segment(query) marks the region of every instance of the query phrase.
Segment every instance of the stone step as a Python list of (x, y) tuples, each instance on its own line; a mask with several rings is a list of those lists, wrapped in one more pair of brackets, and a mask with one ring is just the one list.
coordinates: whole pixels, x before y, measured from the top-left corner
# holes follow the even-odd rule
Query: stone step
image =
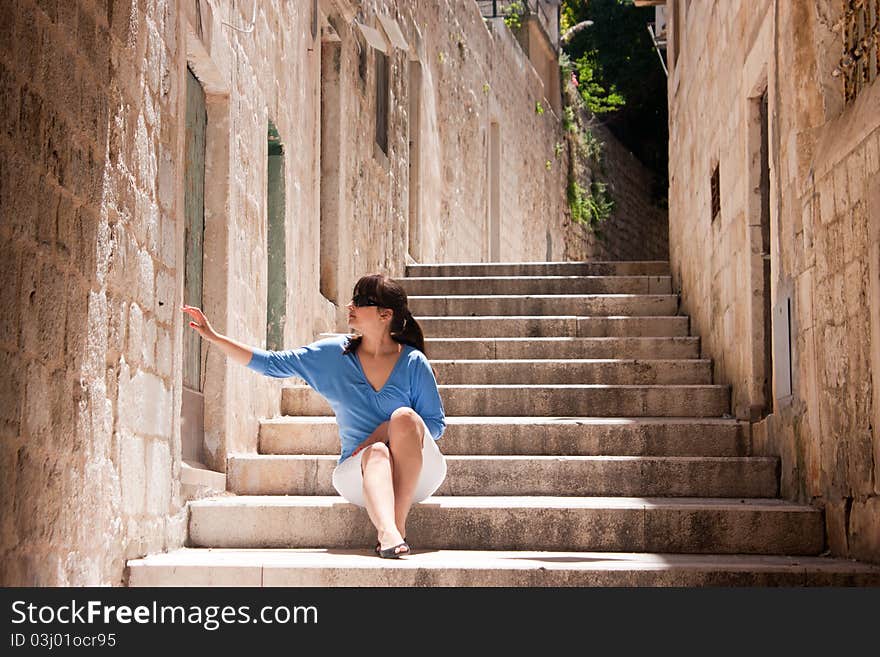
[[(594, 384), (574, 385), (567, 384), (551, 385), (440, 385), (438, 387), (446, 415), (571, 416), (588, 415), (606, 417), (721, 417), (730, 411), (730, 386), (716, 385), (598, 385)], [(281, 411), (283, 415), (332, 415), (333, 411), (325, 399), (305, 384), (282, 386)]]
[(517, 276), (631, 276), (635, 275), (660, 276), (668, 276), (670, 272), (668, 261), (623, 261), (587, 262), (566, 261), (562, 262), (535, 262), (461, 263), (431, 263), (408, 265), (406, 269), (406, 277)]
[(557, 337), (575, 338), (598, 337), (678, 337), (689, 336), (689, 318), (685, 316), (647, 317), (594, 317), (562, 316), (425, 316), (415, 316), (424, 333), (436, 338)]
[(537, 384), (614, 384), (618, 385), (697, 384), (710, 384), (712, 380), (712, 364), (710, 360), (636, 360), (614, 359), (541, 359), (439, 360), (431, 359), (431, 364), (438, 382), (451, 385), (458, 384), (491, 384), (496, 385), (526, 383)]
[(557, 337), (529, 337), (525, 338), (425, 338), (425, 349), (429, 359), (517, 359), (526, 358), (549, 359), (608, 358), (696, 359), (700, 357), (700, 337), (650, 337), (640, 338), (605, 337), (587, 338)]
[[(748, 456), (747, 440), (737, 421), (731, 419), (552, 417), (484, 417), (446, 416), (447, 427), (439, 443), (444, 454), (451, 455), (667, 456)], [(338, 427), (334, 416), (299, 416), (261, 420), (259, 435), (259, 452), (265, 454), (339, 455), (340, 450)]]
[[(460, 497), (434, 496), (412, 507), (407, 524), (407, 537), (423, 549), (474, 549), (817, 555), (824, 549), (823, 513), (818, 509), (774, 499), (662, 498), (603, 497)], [(280, 548), (365, 548), (374, 544), (376, 532), (365, 510), (337, 496), (227, 496), (191, 501), (190, 505), (189, 532), (191, 547)]]
[(508, 295), (408, 296), (408, 305), (414, 316), (424, 315), (429, 316), (550, 316), (566, 315), (587, 316), (674, 316), (678, 309), (678, 296), (669, 294), (664, 295), (622, 294), (592, 295)]
[[(773, 497), (777, 495), (777, 459), (769, 457), (659, 457), (611, 456), (447, 456), (447, 477), (436, 494), (455, 496), (515, 496), (538, 495), (572, 496), (691, 497)], [(330, 496), (338, 494), (332, 485), (332, 473), (337, 463), (337, 456), (312, 456), (239, 454), (230, 456), (227, 461), (228, 490), (239, 495), (283, 495)]]
[(480, 294), (512, 295), (583, 294), (670, 294), (672, 289), (670, 276), (526, 276), (514, 277), (496, 276), (448, 277), (418, 277), (406, 278), (402, 282), (408, 295), (459, 295), (472, 293), (478, 290)]
[(426, 587), (500, 586), (505, 587), (628, 587), (667, 586), (671, 587), (726, 586), (880, 586), (880, 567), (842, 559), (785, 556), (601, 552), (570, 552), (427, 550), (415, 545), (410, 555), (397, 560), (380, 560), (368, 549), (346, 550), (304, 549), (253, 550), (217, 548), (184, 548), (127, 561), (129, 587), (277, 586), (282, 587), (383, 587), (387, 586)]

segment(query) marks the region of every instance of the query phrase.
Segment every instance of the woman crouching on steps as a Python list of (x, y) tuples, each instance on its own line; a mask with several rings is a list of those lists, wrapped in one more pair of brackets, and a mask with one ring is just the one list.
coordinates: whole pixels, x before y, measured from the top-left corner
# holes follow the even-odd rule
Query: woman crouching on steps
[(433, 371), (425, 354), (423, 333), (407, 307), (407, 295), (400, 284), (382, 273), (362, 277), (355, 286), (352, 300), (347, 304), (349, 325), (357, 333), (325, 338), (299, 348), (283, 351), (268, 351), (243, 345), (215, 332), (200, 309), (186, 305), (181, 309), (193, 318), (189, 325), (205, 339), (218, 346), (227, 356), (261, 374), (277, 378), (298, 376), (329, 402), (336, 416), (341, 442), (341, 454), (331, 480), (335, 488), (347, 501), (365, 508), (378, 533), (377, 553), (384, 558), (397, 558), (412, 551), (406, 540), (406, 520), (412, 504), (423, 501), (437, 490), (446, 476), (446, 461), (435, 442), (443, 435), (446, 425), (444, 410)]

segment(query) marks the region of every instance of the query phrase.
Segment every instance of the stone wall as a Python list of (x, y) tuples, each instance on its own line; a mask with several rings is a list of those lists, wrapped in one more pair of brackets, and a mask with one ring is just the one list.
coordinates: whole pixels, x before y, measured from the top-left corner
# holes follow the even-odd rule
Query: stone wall
[[(831, 554), (880, 562), (880, 449), (878, 387), (873, 383), (880, 374), (880, 202), (880, 87), (875, 80), (852, 104), (844, 105), (841, 81), (833, 72), (844, 52), (838, 22), (844, 3), (828, 0), (788, 3), (760, 2), (668, 3), (673, 13), (670, 26), (681, 25), (681, 34), (672, 38), (670, 60), (678, 59), (670, 74), (670, 252), (675, 284), (681, 288), (683, 311), (691, 317), (693, 334), (701, 335), (704, 355), (714, 359), (716, 382), (732, 384), (735, 415), (753, 421), (753, 445), (756, 453), (782, 456), (782, 493), (788, 497), (824, 507)], [(766, 87), (769, 110), (770, 307), (774, 322), (768, 328), (764, 319), (760, 193), (760, 126), (757, 99)], [(772, 396), (764, 398), (764, 331), (772, 333)], [(710, 176), (716, 162), (720, 171), (720, 216), (712, 219)]]
[[(593, 229), (570, 220), (565, 229), (565, 260), (669, 260), (668, 214), (652, 197), (652, 189), (655, 185), (654, 174), (641, 163), (584, 105), (575, 88), (570, 83), (565, 86), (564, 100), (573, 109), (577, 130), (568, 134), (569, 156), (574, 163), (573, 175), (581, 187), (588, 190), (593, 180), (606, 184), (608, 194), (614, 205), (609, 217)], [(601, 145), (600, 161), (587, 155), (582, 140), (588, 131)]]
[[(261, 1), (250, 31), (252, 3), (226, 0), (69, 2), (0, 2), (0, 245), (3, 274), (0, 362), (6, 375), (0, 384), (0, 475), (6, 486), (0, 528), (0, 583), (7, 585), (113, 585), (121, 583), (125, 559), (182, 545), (186, 537), (186, 492), (181, 485), (182, 343), (186, 325), (182, 312), (184, 245), (184, 136), (186, 67), (191, 66), (205, 91), (208, 120), (205, 207), (204, 307), (215, 329), (250, 345), (265, 346), (267, 303), (266, 242), (267, 124), (275, 124), (285, 149), (287, 288), (286, 343), (293, 346), (313, 341), (321, 331), (346, 330), (342, 309), (358, 276), (377, 270), (402, 277), (406, 261), (480, 261), (489, 258), (487, 136), (491, 122), (498, 122), (501, 141), (500, 260), (562, 259), (565, 161), (554, 161), (554, 145), (562, 138), (557, 115), (535, 113), (535, 102), (545, 96), (541, 81), (501, 20), (486, 25), (470, 0), (421, 3), (322, 0), (315, 34), (310, 2)], [(278, 414), (281, 383), (257, 376), (210, 348), (203, 352), (206, 465), (223, 472), (227, 453), (255, 450), (259, 418)], [(362, 42), (354, 19), (377, 30), (388, 50), (390, 78), (388, 154), (381, 153), (375, 141), (375, 49)], [(421, 68), (418, 223), (410, 222), (409, 128), (412, 61)], [(397, 20), (401, 40), (378, 21), (379, 15)], [(359, 47), (366, 53), (364, 80), (359, 75)], [(410, 225), (418, 227), (418, 241), (409, 248)], [(329, 108), (335, 71), (338, 104)]]
[(2, 2), (0, 21), (0, 113), (4, 118), (0, 150), (0, 205), (2, 213), (3, 320), (0, 341), (3, 376), (0, 458), (3, 479), (1, 581), (8, 585), (118, 584), (126, 557), (181, 544), (185, 531), (185, 516), (176, 493), (179, 448), (174, 409), (179, 407), (179, 387), (174, 384), (181, 323), (175, 315), (176, 202), (161, 204), (156, 182), (158, 145), (177, 148), (179, 25), (175, 5), (161, 3), (147, 15), (130, 2), (21, 2)]

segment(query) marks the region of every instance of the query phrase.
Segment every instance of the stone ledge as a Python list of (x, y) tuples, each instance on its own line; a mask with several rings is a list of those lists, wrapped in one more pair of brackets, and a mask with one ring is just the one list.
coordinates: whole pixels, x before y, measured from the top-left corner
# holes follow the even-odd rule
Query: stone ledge
[(368, 550), (318, 549), (183, 549), (129, 561), (130, 586), (663, 586), (810, 586), (833, 585), (880, 586), (880, 567), (846, 560), (815, 557), (662, 554), (658, 553), (422, 550), (415, 546), (413, 554), (398, 560), (381, 560)]
[(180, 466), (180, 483), (182, 487), (222, 491), (226, 491), (226, 474), (222, 472), (218, 472), (209, 469), (206, 465), (192, 461), (181, 461)]

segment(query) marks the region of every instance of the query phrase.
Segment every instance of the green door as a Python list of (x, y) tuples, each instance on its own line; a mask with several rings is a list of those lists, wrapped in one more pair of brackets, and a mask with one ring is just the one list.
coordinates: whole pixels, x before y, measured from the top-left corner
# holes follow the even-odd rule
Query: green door
[[(207, 121), (204, 94), (201, 86), (191, 70), (187, 68), (185, 156), (185, 251), (184, 304), (202, 308), (203, 243), (204, 231), (205, 134)], [(201, 391), (201, 337), (186, 324), (184, 334), (183, 380), (185, 385), (196, 391)]]
[[(187, 68), (186, 81), (185, 170), (185, 239), (184, 304), (203, 308), (202, 285), (203, 281), (204, 203), (206, 133), (207, 118), (204, 92), (199, 82), (191, 70)], [(202, 393), (201, 338), (185, 321), (183, 327), (183, 376), (182, 423), (182, 457), (187, 460), (201, 462), (201, 449), (204, 433), (204, 401)]]

